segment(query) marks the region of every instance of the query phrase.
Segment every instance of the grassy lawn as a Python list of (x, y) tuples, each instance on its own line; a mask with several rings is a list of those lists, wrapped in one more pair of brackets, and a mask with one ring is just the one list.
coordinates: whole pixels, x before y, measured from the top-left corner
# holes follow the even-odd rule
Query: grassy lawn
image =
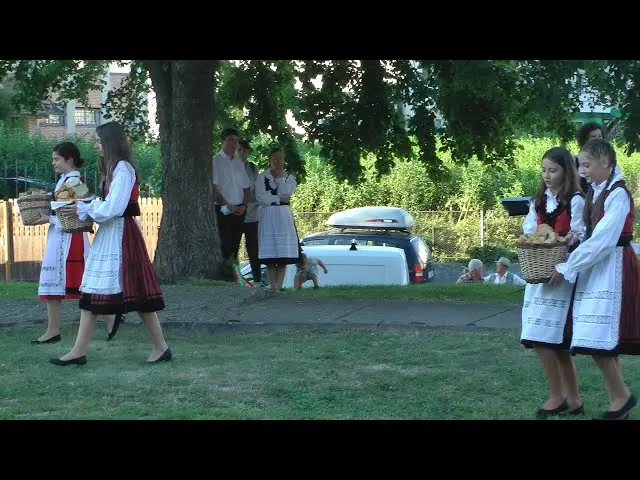
[[(307, 298), (328, 298), (394, 300), (413, 300), (485, 303), (522, 303), (524, 294), (524, 287), (520, 286), (500, 285), (476, 285), (472, 284), (452, 285), (424, 284), (426, 285), (350, 287), (323, 287), (317, 290), (304, 288), (299, 291), (287, 290), (284, 294), (290, 296), (299, 296)], [(37, 282), (2, 282), (0, 286), (0, 300), (33, 299), (37, 298)], [(202, 279), (191, 279), (180, 283), (189, 287), (244, 288), (229, 282), (213, 281)]]
[(391, 286), (341, 287), (322, 287), (316, 291), (310, 288), (304, 288), (298, 291), (289, 290), (284, 294), (294, 296), (302, 296), (306, 298), (334, 298), (357, 299), (392, 300), (414, 300), (482, 303), (522, 303), (524, 295), (524, 286), (504, 285), (463, 284), (459, 285), (426, 284), (424, 285)]
[(37, 282), (18, 282), (12, 281), (8, 282), (0, 281), (0, 301), (5, 300), (14, 300), (29, 299), (34, 300), (37, 298), (38, 284)]
[[(534, 353), (521, 348), (515, 332), (472, 332), (439, 330), (296, 332), (189, 336), (172, 331), (166, 333), (174, 354), (174, 362), (156, 365), (144, 365), (150, 346), (144, 328), (124, 324), (114, 342), (105, 343), (101, 330), (94, 335), (88, 351), (88, 363), (83, 366), (58, 367), (48, 363), (48, 359), (65, 353), (73, 343), (77, 327), (75, 323), (63, 329), (63, 342), (51, 345), (30, 345), (28, 341), (42, 333), (40, 329), (3, 329), (3, 348), (0, 354), (0, 419), (531, 419), (546, 396), (546, 383)], [(609, 405), (601, 376), (589, 358), (577, 357), (579, 378), (587, 412), (586, 419), (599, 415)], [(640, 381), (640, 361), (631, 357), (623, 357), (626, 381), (637, 394)]]

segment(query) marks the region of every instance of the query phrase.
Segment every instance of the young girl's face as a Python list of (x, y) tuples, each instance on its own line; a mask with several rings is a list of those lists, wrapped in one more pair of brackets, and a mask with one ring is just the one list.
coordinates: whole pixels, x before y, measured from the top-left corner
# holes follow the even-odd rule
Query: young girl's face
[(564, 169), (557, 163), (545, 157), (542, 162), (542, 178), (547, 188), (549, 188), (553, 191), (558, 191), (562, 186), (564, 179)]
[(595, 158), (584, 152), (579, 153), (579, 162), (588, 183), (594, 183), (592, 182), (600, 183), (608, 179), (611, 172), (611, 166), (608, 159)]
[(56, 152), (53, 152), (52, 157), (52, 165), (56, 173), (61, 174), (65, 174), (74, 169), (73, 163), (70, 158), (68, 161), (66, 160)]

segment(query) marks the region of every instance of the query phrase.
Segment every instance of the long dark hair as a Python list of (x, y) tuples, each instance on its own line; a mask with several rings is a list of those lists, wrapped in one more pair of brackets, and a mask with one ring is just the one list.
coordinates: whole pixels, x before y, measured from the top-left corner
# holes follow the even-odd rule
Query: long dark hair
[[(607, 180), (604, 190), (608, 189), (615, 176), (615, 168), (617, 164), (617, 158), (615, 150), (611, 144), (605, 140), (601, 139), (592, 139), (585, 144), (580, 150), (590, 157), (599, 161), (607, 159), (611, 162), (611, 172)], [(596, 202), (597, 205), (592, 205), (594, 193), (594, 188), (590, 184), (585, 201), (585, 207), (583, 213), (583, 218), (587, 231), (586, 239), (590, 237), (592, 232), (592, 213), (598, 214), (604, 201), (605, 195), (601, 195)]]
[(98, 155), (98, 160), (97, 165), (99, 170), (106, 185), (110, 185), (114, 171), (118, 163), (122, 160), (129, 162), (133, 167), (138, 180), (138, 172), (134, 162), (130, 143), (127, 135), (124, 129), (118, 122), (113, 121), (101, 125), (96, 128), (96, 133), (100, 140), (103, 151), (103, 155)]
[[(569, 206), (571, 202), (571, 199), (576, 192), (581, 192), (579, 185), (579, 179), (574, 159), (570, 152), (565, 147), (553, 147), (543, 154), (542, 159), (548, 159), (560, 166), (563, 170), (563, 181), (562, 186), (557, 196), (558, 204), (558, 212)], [(537, 211), (544, 214), (546, 211), (546, 185), (541, 177), (539, 187), (534, 197), (535, 206)]]
[(81, 157), (79, 149), (74, 143), (70, 142), (63, 142), (54, 146), (53, 151), (59, 155), (67, 161), (70, 159), (73, 160), (74, 165), (76, 169), (81, 168), (84, 163), (84, 161)]

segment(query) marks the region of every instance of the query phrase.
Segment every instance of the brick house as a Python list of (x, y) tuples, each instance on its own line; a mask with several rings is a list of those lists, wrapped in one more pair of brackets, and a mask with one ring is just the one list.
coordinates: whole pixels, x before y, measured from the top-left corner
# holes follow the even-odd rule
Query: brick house
[(50, 106), (34, 115), (27, 114), (22, 116), (30, 133), (34, 134), (38, 132), (49, 138), (63, 138), (69, 135), (91, 137), (95, 135), (95, 128), (105, 122), (101, 105), (106, 99), (108, 92), (118, 88), (129, 73), (108, 71), (107, 84), (102, 91), (98, 90), (91, 90), (88, 94), (88, 105), (83, 105), (75, 101), (69, 101), (64, 106), (56, 105), (57, 94), (52, 94)]

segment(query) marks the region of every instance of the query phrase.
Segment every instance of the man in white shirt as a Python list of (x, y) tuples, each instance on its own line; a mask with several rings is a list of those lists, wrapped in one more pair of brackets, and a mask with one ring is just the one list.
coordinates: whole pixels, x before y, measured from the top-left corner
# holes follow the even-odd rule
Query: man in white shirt
[(508, 271), (511, 262), (505, 257), (500, 257), (496, 263), (496, 272), (485, 277), (484, 278), (485, 283), (494, 284), (507, 284), (526, 285), (526, 281), (514, 274)]
[(212, 158), (213, 174), (213, 197), (216, 204), (216, 211), (223, 258), (230, 266), (237, 261), (238, 251), (243, 230), (243, 226), (246, 209), (251, 197), (250, 181), (242, 161), (235, 157), (238, 146), (239, 136), (236, 129), (228, 128), (222, 132), (222, 149)]
[(252, 150), (248, 141), (243, 139), (239, 141), (239, 145), (237, 151), (237, 157), (241, 160), (245, 167), (246, 172), (251, 184), (251, 199), (248, 204), (246, 211), (244, 223), (244, 230), (246, 248), (251, 267), (254, 286), (261, 283), (261, 266), (258, 257), (258, 233), (259, 207), (255, 195), (255, 182), (258, 175), (258, 169), (254, 163), (248, 161), (248, 157)]

